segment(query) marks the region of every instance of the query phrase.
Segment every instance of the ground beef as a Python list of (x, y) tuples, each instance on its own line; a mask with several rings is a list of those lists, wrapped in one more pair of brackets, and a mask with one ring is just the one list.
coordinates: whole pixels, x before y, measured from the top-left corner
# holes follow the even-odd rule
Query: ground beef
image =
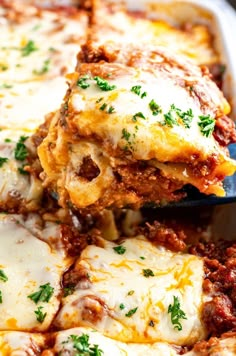
[(236, 138), (235, 123), (230, 118), (226, 116), (223, 116), (216, 119), (216, 121), (215, 128), (213, 134), (214, 138), (219, 142), (221, 146), (226, 146), (232, 143), (236, 143)]

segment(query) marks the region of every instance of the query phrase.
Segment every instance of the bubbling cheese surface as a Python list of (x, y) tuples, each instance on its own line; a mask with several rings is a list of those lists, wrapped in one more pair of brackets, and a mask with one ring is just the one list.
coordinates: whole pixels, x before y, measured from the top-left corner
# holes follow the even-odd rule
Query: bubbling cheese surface
[(41, 334), (33, 334), (21, 332), (8, 332), (0, 332), (0, 355), (3, 356), (17, 356), (17, 355), (21, 356), (25, 356), (30, 355), (35, 356), (40, 354), (41, 349), (45, 344), (45, 337)]
[[(0, 330), (27, 330), (42, 331), (47, 330), (59, 307), (59, 303), (58, 295), (60, 291), (60, 283), (61, 275), (68, 266), (70, 260), (64, 257), (60, 252), (53, 249), (50, 245), (34, 236), (24, 225), (24, 220), (19, 216), (6, 215), (2, 214), (0, 217), (0, 238), (1, 242), (0, 257), (0, 269), (4, 272), (7, 277), (7, 281), (0, 280), (0, 289), (2, 293), (2, 302), (0, 305)], [(49, 302), (35, 304), (28, 296), (33, 293), (38, 291), (40, 286), (49, 283), (54, 290), (53, 294)], [(43, 312), (47, 313), (43, 323), (37, 322), (35, 312), (39, 306), (43, 307)], [(55, 235), (50, 238), (56, 237)]]
[[(75, 271), (80, 273), (81, 269), (85, 269), (89, 279), (86, 286), (76, 289), (74, 293), (64, 299), (63, 305), (56, 319), (56, 325), (65, 329), (82, 325), (94, 328), (104, 335), (120, 341), (129, 342), (148, 342), (152, 343), (157, 341), (170, 342), (179, 345), (192, 344), (206, 335), (201, 320), (201, 309), (204, 298), (202, 290), (203, 272), (203, 261), (199, 258), (191, 255), (171, 252), (161, 247), (156, 247), (141, 237), (126, 239), (122, 245), (126, 250), (124, 254), (119, 254), (113, 249), (118, 245), (104, 241), (104, 247), (88, 246), (83, 252), (75, 267)], [(181, 307), (186, 315), (186, 319), (181, 320), (182, 330), (178, 331), (173, 326), (168, 310), (168, 306), (173, 303), (174, 296), (179, 298)], [(153, 276), (144, 277), (145, 270), (153, 271)]]

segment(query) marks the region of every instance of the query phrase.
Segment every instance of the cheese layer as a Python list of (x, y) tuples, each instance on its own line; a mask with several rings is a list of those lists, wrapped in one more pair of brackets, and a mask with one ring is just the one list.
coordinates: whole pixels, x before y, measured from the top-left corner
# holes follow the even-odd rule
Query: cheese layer
[[(0, 217), (0, 238), (1, 242), (0, 257), (0, 268), (7, 277), (7, 281), (0, 280), (0, 287), (2, 298), (2, 302), (0, 305), (0, 330), (20, 330), (45, 331), (50, 325), (59, 307), (60, 302), (58, 298), (60, 290), (60, 282), (62, 274), (68, 266), (70, 260), (64, 256), (61, 252), (56, 250), (47, 243), (34, 236), (32, 232), (33, 228), (31, 219), (31, 230), (25, 227), (25, 223), (21, 216), (13, 215), (6, 215), (2, 214)], [(54, 290), (53, 294), (48, 303), (40, 302), (36, 304), (28, 296), (35, 292), (39, 292), (39, 287), (48, 283)], [(42, 312), (47, 314), (43, 322), (37, 321), (35, 312), (39, 307), (43, 307)], [(48, 240), (57, 238), (57, 225), (48, 237), (48, 230), (45, 231), (46, 236), (44, 238)]]
[[(100, 331), (105, 335), (119, 341), (152, 343), (158, 341), (175, 343), (179, 345), (192, 344), (206, 335), (201, 320), (201, 310), (204, 297), (202, 290), (203, 272), (203, 262), (200, 258), (186, 254), (174, 253), (153, 245), (141, 237), (126, 240), (122, 245), (126, 250), (124, 254), (119, 254), (114, 250), (115, 244), (110, 242), (104, 242), (104, 247), (88, 246), (83, 252), (75, 267), (75, 271), (79, 277), (82, 270), (88, 277), (88, 281), (76, 289), (74, 293), (64, 299), (62, 307), (56, 319), (56, 325), (64, 329), (79, 326), (88, 326)], [(186, 315), (186, 319), (181, 320), (182, 330), (177, 331), (171, 321), (171, 317), (168, 311), (169, 304), (173, 304), (174, 296), (179, 298), (181, 307)], [(151, 272), (152, 276), (145, 277), (145, 270)]]

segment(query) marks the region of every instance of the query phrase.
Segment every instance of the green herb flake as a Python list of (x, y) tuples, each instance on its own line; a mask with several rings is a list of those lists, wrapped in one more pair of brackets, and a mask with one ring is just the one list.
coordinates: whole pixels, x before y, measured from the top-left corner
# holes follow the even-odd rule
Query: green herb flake
[[(63, 346), (69, 343), (71, 341), (73, 345), (73, 349), (76, 351), (75, 355), (78, 356), (101, 356), (104, 354), (103, 350), (99, 349), (99, 346), (95, 344), (94, 345), (90, 345), (89, 340), (89, 335), (85, 334), (80, 335), (82, 336), (74, 335), (70, 335), (67, 340), (62, 342)], [(61, 355), (63, 355), (65, 350), (64, 348), (61, 352)]]
[(29, 137), (25, 136), (21, 136), (19, 140), (16, 145), (14, 152), (15, 159), (20, 161), (24, 161), (28, 155), (28, 151), (27, 148), (24, 143), (27, 139)]
[(52, 60), (48, 59), (46, 60), (45, 60), (41, 69), (39, 70), (33, 70), (33, 74), (38, 75), (42, 75), (48, 72), (50, 67), (50, 63), (51, 61)]
[(125, 309), (125, 306), (122, 302), (119, 306), (120, 309), (123, 310)]
[(141, 86), (139, 85), (135, 85), (137, 86), (133, 86), (131, 89), (131, 93), (132, 92), (139, 96), (141, 92)]
[(47, 314), (46, 312), (44, 313), (42, 312), (43, 308), (44, 307), (40, 306), (33, 312), (36, 314), (36, 320), (41, 323), (43, 323), (43, 321), (44, 321)]
[(89, 79), (91, 78), (87, 75), (86, 75), (82, 77), (77, 81), (77, 86), (78, 86), (83, 89), (88, 89), (86, 88), (90, 87), (90, 85), (91, 84), (87, 83), (88, 78)]
[(171, 313), (171, 321), (174, 326), (174, 329), (180, 331), (182, 330), (182, 326), (180, 322), (180, 319), (187, 319), (185, 312), (182, 309), (181, 311), (180, 305), (179, 298), (173, 295), (174, 301), (173, 305), (170, 304), (168, 308), (168, 313)]
[(155, 325), (154, 321), (152, 320), (150, 320), (149, 325), (149, 326), (154, 327)]
[(68, 297), (66, 296), (72, 295), (75, 290), (75, 286), (73, 285), (74, 286), (65, 287), (63, 290), (63, 297)]
[(8, 278), (5, 273), (1, 268), (0, 270), (0, 281), (5, 282), (9, 281), (8, 280)]
[(140, 256), (141, 261), (142, 260), (145, 260), (145, 257), (144, 256)]
[(29, 40), (25, 46), (21, 48), (21, 52), (23, 57), (29, 56), (32, 52), (37, 51), (38, 49), (35, 44), (35, 42), (31, 40)]
[(211, 115), (205, 115), (207, 116), (201, 115), (203, 116), (199, 116), (200, 122), (199, 120), (198, 125), (200, 128), (201, 133), (205, 136), (208, 137), (213, 133), (215, 125), (215, 121), (214, 119), (209, 116)]
[(2, 291), (0, 289), (0, 303), (1, 305), (3, 301), (2, 296)]
[(111, 114), (115, 112), (115, 108), (112, 106), (111, 105), (107, 111), (108, 114)]
[(122, 139), (124, 139), (128, 142), (131, 136), (131, 135), (124, 127), (122, 130)]
[(114, 85), (110, 85), (107, 81), (102, 78), (98, 76), (95, 76), (94, 79), (96, 82), (98, 87), (103, 91), (110, 91), (115, 89), (117, 87)]
[(134, 114), (132, 118), (133, 121), (136, 122), (137, 122), (137, 118), (141, 118), (145, 120), (146, 120), (146, 119), (143, 113), (141, 112), (137, 112), (139, 113)]
[(129, 296), (133, 295), (135, 291), (134, 290), (130, 290), (127, 295)]
[(126, 248), (122, 245), (118, 245), (120, 246), (113, 247), (113, 249), (117, 254), (122, 255), (126, 252)]
[(2, 71), (6, 71), (8, 68), (8, 66), (4, 64), (0, 64), (0, 70)]
[(142, 99), (147, 96), (147, 92), (143, 92), (141, 95), (141, 97)]
[(49, 285), (51, 284), (48, 283), (44, 285), (39, 286), (39, 291), (38, 291), (29, 295), (28, 294), (28, 298), (30, 298), (36, 305), (39, 301), (44, 302), (49, 302), (53, 294), (54, 290), (54, 288)]
[(23, 175), (29, 175), (29, 172), (24, 169), (26, 165), (22, 165), (24, 166), (18, 168), (19, 173)]
[(164, 114), (164, 124), (170, 127), (173, 127), (174, 125), (178, 125), (178, 123), (175, 117), (175, 109), (173, 105), (172, 103), (171, 108), (168, 113)]
[(182, 119), (183, 123), (186, 128), (190, 128), (191, 126), (192, 121), (194, 116), (191, 108), (189, 109), (185, 112), (177, 112), (181, 119)]
[(8, 161), (8, 158), (4, 157), (0, 157), (0, 169), (4, 164), (5, 163)]
[(5, 83), (4, 82), (1, 86), (0, 84), (0, 89), (9, 89), (13, 88), (13, 85)]
[(154, 277), (154, 272), (150, 269), (143, 269), (143, 274), (146, 278), (153, 277)]
[(7, 143), (11, 142), (11, 139), (7, 138), (3, 141)]
[(130, 310), (125, 314), (126, 317), (130, 317), (134, 315), (138, 309), (138, 307), (135, 308)]
[(103, 97), (101, 97), (95, 101), (97, 102), (95, 103), (100, 103), (103, 99)]
[(156, 103), (154, 99), (152, 99), (149, 104), (149, 107), (152, 112), (153, 115), (156, 116), (161, 113), (162, 113), (162, 110), (160, 106)]
[(104, 111), (106, 109), (107, 105), (106, 103), (103, 103), (99, 109), (99, 110)]

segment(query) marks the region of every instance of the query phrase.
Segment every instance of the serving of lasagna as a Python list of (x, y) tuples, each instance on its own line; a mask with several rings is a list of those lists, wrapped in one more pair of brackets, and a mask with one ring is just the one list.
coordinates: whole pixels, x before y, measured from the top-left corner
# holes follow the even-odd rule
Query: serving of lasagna
[(107, 0), (75, 1), (16, 1), (0, 0), (0, 241), (0, 355), (131, 356), (147, 355), (154, 356), (213, 356), (236, 355), (236, 244), (223, 236), (215, 237), (211, 229), (212, 210), (144, 210), (146, 204), (164, 205), (184, 198), (186, 186), (192, 186), (206, 194), (224, 195), (223, 179), (236, 171), (236, 162), (229, 157), (227, 145), (236, 141), (235, 127), (230, 117), (230, 107), (221, 90), (222, 78), (221, 58), (216, 49), (212, 29), (200, 22), (177, 25), (158, 19), (158, 2), (156, 15), (145, 12), (127, 10), (124, 4)]

